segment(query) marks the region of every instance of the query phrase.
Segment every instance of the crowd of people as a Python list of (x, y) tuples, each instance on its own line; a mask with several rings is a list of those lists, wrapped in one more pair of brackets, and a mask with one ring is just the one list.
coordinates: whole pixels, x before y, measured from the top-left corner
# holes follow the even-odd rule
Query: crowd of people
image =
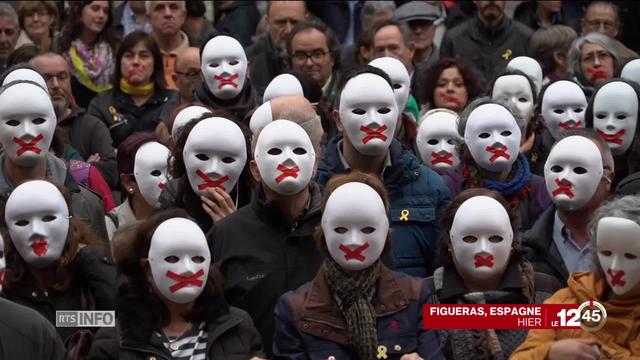
[[(640, 355), (640, 65), (633, 4), (600, 1), (120, 1), (20, 1), (0, 3), (0, 333), (0, 359), (392, 359), (409, 360), (454, 359), (639, 359)], [(601, 303), (609, 315), (601, 330), (428, 330), (423, 327), (422, 304), (580, 304), (590, 299)], [(56, 327), (58, 311), (115, 311), (115, 325), (106, 328)]]

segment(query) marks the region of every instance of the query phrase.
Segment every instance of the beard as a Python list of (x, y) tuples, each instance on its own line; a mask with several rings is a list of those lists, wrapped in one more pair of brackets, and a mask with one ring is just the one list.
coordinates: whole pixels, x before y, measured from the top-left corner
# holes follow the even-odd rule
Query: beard
[(65, 100), (56, 101), (52, 101), (52, 102), (57, 119), (58, 122), (62, 121), (64, 117), (65, 111), (69, 108), (70, 102), (65, 97)]

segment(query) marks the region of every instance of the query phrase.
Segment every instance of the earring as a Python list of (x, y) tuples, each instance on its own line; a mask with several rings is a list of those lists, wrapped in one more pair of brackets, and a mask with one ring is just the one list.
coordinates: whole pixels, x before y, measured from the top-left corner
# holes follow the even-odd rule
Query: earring
[(129, 188), (128, 191), (129, 194), (133, 194), (134, 193), (134, 189), (133, 188)]

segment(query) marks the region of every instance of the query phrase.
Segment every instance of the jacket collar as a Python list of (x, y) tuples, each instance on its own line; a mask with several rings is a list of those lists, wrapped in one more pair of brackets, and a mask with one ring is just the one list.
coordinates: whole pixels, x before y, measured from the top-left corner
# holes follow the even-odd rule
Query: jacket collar
[(489, 39), (493, 40), (505, 35), (506, 31), (512, 22), (508, 17), (504, 14), (501, 21), (495, 28), (491, 29), (488, 28), (482, 23), (477, 15), (473, 19), (471, 24), (473, 29), (475, 30), (470, 32), (470, 36), (479, 39)]
[[(262, 183), (254, 190), (250, 205), (256, 213), (259, 218), (266, 223), (274, 225), (281, 228), (291, 228), (292, 224), (288, 222), (286, 217), (282, 211), (276, 203), (272, 201), (266, 201)], [(312, 180), (309, 185), (310, 197), (304, 213), (297, 221), (297, 223), (303, 223), (320, 213), (320, 211), (322, 196), (319, 186)]]
[[(447, 285), (439, 289), (436, 289), (437, 295), (441, 302), (446, 303), (457, 300), (461, 296), (471, 292), (464, 283), (464, 281), (455, 269), (453, 265), (448, 265), (444, 267), (442, 283)], [(524, 285), (520, 271), (519, 271), (517, 262), (511, 261), (508, 265), (502, 279), (496, 290), (499, 291), (504, 291), (523, 290)]]
[(536, 241), (527, 241), (525, 244), (543, 256), (546, 261), (556, 272), (564, 277), (567, 277), (569, 273), (553, 240), (554, 217), (557, 210), (555, 204), (553, 204), (541, 214), (539, 218), (530, 229), (528, 238)]

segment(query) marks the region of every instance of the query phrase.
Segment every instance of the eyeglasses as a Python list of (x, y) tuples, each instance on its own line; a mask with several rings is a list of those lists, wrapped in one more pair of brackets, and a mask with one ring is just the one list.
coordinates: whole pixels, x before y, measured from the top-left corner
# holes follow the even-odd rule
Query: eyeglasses
[(594, 64), (596, 59), (596, 57), (601, 64), (603, 61), (607, 61), (612, 59), (612, 58), (611, 54), (605, 51), (601, 51), (597, 52), (591, 52), (584, 55), (581, 59), (582, 64), (590, 65)]
[(592, 20), (586, 20), (587, 27), (590, 29), (598, 29), (602, 28), (608, 31), (608, 30), (612, 30), (617, 24), (618, 23), (610, 21)]
[(310, 57), (313, 62), (319, 62), (323, 60), (325, 56), (325, 55), (329, 53), (328, 51), (317, 50), (310, 53), (302, 52), (297, 52), (293, 53), (292, 57), (295, 62), (299, 63), (303, 63), (307, 61)]
[(185, 72), (181, 72), (176, 70), (175, 71), (176, 74), (184, 76), (189, 78), (192, 79), (198, 78), (200, 75), (200, 70), (194, 69), (189, 69), (189, 70)]

